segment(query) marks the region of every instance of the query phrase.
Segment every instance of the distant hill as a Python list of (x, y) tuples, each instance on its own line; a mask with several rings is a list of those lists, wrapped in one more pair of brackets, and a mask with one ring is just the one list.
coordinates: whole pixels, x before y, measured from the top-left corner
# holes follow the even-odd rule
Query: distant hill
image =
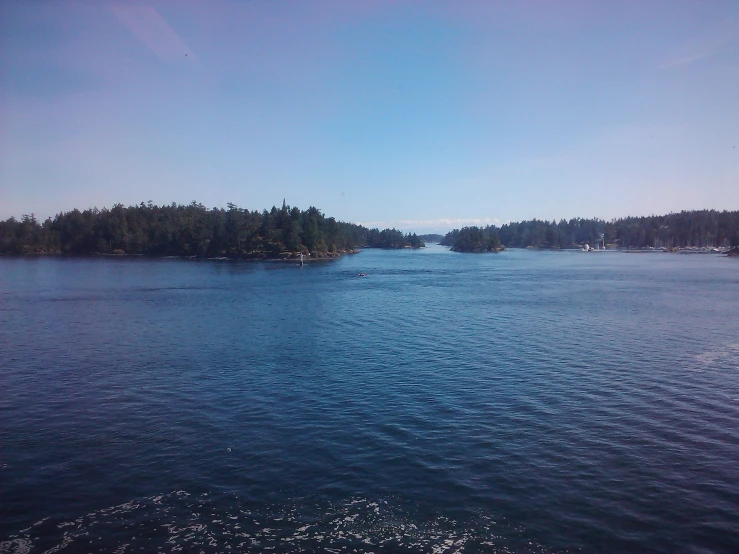
[(424, 235), (419, 235), (419, 239), (426, 243), (440, 243), (444, 236), (440, 234), (422, 234)]

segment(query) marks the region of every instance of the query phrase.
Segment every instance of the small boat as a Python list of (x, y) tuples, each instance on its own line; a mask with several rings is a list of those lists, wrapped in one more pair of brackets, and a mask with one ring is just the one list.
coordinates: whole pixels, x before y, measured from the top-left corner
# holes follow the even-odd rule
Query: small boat
[(359, 273), (358, 276), (360, 277), (364, 277), (367, 275), (364, 273)]

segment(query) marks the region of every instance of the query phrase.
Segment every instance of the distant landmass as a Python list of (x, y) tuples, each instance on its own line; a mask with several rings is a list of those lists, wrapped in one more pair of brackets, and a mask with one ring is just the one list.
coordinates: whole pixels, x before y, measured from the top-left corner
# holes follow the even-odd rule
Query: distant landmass
[(443, 239), (445, 235), (438, 234), (423, 234), (418, 236), (423, 242), (428, 243), (440, 243)]
[(363, 247), (394, 249), (424, 247), (426, 242), (439, 242), (457, 252), (497, 252), (506, 248), (527, 248), (566, 249), (586, 246), (631, 249), (658, 248), (666, 249), (739, 247), (739, 211), (685, 211), (660, 216), (630, 217), (610, 220), (575, 218), (569, 220), (549, 221), (536, 219), (484, 227), (471, 226), (453, 230), (445, 235), (405, 233), (395, 229), (370, 229), (360, 225), (338, 221), (314, 207), (304, 210), (283, 204), (270, 210), (252, 211), (229, 204), (226, 209), (208, 208), (199, 203), (162, 205), (143, 203), (128, 207), (118, 204), (109, 209), (72, 210), (41, 222), (32, 215), (0, 221), (0, 254), (23, 254), (124, 255), (243, 258), (252, 259), (294, 259), (304, 254), (310, 259), (333, 258)]
[(39, 222), (33, 215), (25, 215), (19, 220), (13, 218), (0, 222), (0, 254), (62, 254), (85, 255), (89, 254), (236, 258), (259, 259), (294, 259), (303, 254), (312, 259), (333, 258), (361, 247), (396, 249), (424, 247), (424, 243), (415, 233), (407, 234), (395, 229), (369, 229), (360, 225), (338, 221), (313, 207), (303, 211), (285, 204), (280, 208), (274, 207), (269, 211), (249, 211), (228, 203), (227, 209), (209, 208), (195, 202), (188, 205), (173, 204), (160, 206), (144, 202), (137, 206), (116, 205), (109, 209), (73, 210)]
[(659, 216), (632, 217), (610, 220), (574, 218), (569, 220), (549, 221), (536, 219), (505, 224), (501, 226), (467, 227), (451, 231), (442, 239), (441, 244), (449, 246), (455, 251), (464, 252), (499, 251), (501, 247), (562, 249), (586, 246), (637, 249), (646, 248), (681, 249), (694, 247), (707, 248), (720, 248), (739, 247), (739, 211), (695, 210)]
[(450, 245), (452, 250), (458, 252), (499, 252), (505, 248), (501, 244), (499, 236), (496, 229), (490, 226), (483, 228), (475, 226), (456, 229), (445, 236), (441, 244)]

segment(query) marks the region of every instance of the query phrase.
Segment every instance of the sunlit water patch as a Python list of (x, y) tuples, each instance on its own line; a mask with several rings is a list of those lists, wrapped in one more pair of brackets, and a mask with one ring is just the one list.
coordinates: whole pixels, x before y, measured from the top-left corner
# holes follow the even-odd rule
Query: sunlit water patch
[(712, 349), (698, 354), (695, 358), (697, 362), (695, 369), (700, 370), (709, 370), (718, 368), (725, 366), (739, 370), (739, 343), (729, 343), (731, 344), (721, 345), (721, 349)]

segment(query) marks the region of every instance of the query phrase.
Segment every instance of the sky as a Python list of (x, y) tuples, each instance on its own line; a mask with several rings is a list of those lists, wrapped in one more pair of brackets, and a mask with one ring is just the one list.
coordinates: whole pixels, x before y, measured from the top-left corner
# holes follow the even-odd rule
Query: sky
[(42, 219), (63, 211), (152, 201), (158, 204), (201, 202), (209, 207), (239, 206), (259, 210), (286, 202), (304, 209), (312, 205), (341, 220), (421, 232), (444, 231), (459, 226), (523, 220), (660, 214), (687, 209), (739, 209), (739, 1), (528, 1), (342, 0), (80, 1), (0, 1), (0, 219), (32, 213)]

